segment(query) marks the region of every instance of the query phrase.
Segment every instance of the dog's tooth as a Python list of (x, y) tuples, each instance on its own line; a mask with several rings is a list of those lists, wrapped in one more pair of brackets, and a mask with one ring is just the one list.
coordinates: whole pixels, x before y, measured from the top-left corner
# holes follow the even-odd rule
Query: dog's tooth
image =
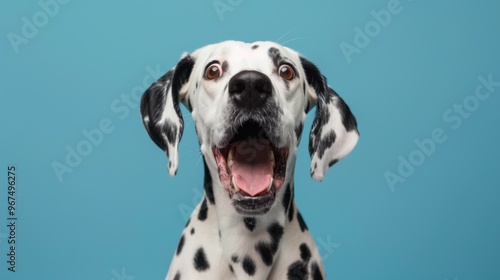
[(235, 152), (233, 148), (231, 148), (228, 155), (228, 160), (227, 164), (229, 169), (231, 170), (232, 168), (232, 166), (234, 162), (234, 154)]
[(268, 193), (271, 189), (273, 181), (273, 178), (271, 177), (269, 185), (267, 189), (267, 191)]
[(240, 190), (236, 183), (234, 179), (234, 175), (232, 178), (232, 184), (236, 191), (239, 192)]

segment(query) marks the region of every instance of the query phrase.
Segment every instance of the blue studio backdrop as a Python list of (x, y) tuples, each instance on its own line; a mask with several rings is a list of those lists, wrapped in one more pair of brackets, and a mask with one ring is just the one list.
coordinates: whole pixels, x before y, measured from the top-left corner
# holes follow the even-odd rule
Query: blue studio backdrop
[(0, 280), (41, 279), (147, 280), (164, 278), (187, 217), (201, 198), (203, 166), (191, 116), (182, 108), (186, 125), (180, 148), (180, 167), (176, 178), (167, 175), (167, 158), (148, 137), (139, 115), (138, 98), (152, 82), (175, 65), (182, 53), (208, 44), (230, 39), (246, 41), (273, 40), (299, 51), (321, 69), (332, 87), (346, 100), (357, 118), (361, 135), (359, 144), (350, 155), (330, 169), (322, 183), (314, 182), (309, 175), (308, 136), (313, 114), (308, 114), (296, 167), (296, 201), (318, 245), (329, 279), (424, 279), (431, 280), (500, 279), (500, 178), (498, 168), (500, 133), (500, 22), (498, 1), (351, 0), (321, 1), (208, 0), (204, 1), (100, 1), (42, 0), (38, 1), (4, 1), (0, 6), (0, 95)]

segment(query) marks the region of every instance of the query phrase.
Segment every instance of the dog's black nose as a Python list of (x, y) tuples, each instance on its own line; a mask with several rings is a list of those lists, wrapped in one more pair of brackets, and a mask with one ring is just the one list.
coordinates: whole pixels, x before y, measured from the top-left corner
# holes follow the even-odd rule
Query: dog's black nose
[(249, 109), (255, 109), (261, 107), (272, 93), (272, 83), (268, 76), (257, 71), (242, 71), (232, 77), (229, 82), (229, 95), (238, 107)]

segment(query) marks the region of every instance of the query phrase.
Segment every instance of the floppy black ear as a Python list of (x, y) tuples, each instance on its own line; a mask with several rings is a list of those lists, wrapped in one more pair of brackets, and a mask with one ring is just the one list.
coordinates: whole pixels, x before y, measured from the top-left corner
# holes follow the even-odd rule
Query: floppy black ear
[(195, 62), (192, 56), (186, 55), (180, 60), (176, 66), (151, 85), (142, 96), (140, 111), (142, 115), (143, 123), (149, 135), (156, 145), (166, 152), (169, 161), (168, 166), (169, 173), (172, 177), (176, 174), (178, 167), (178, 145), (183, 133), (183, 120), (179, 105), (179, 100), (185, 96), (187, 92), (181, 92), (182, 88), (188, 81)]
[(313, 107), (316, 102), (317, 107), (309, 138), (309, 151), (311, 158), (311, 175), (315, 181), (321, 181), (328, 168), (352, 151), (356, 144), (359, 138), (356, 120), (348, 106), (338, 94), (333, 89), (328, 86), (326, 79), (315, 65), (306, 59), (301, 57), (302, 66), (305, 71), (308, 85), (307, 92), (309, 99), (309, 110)]

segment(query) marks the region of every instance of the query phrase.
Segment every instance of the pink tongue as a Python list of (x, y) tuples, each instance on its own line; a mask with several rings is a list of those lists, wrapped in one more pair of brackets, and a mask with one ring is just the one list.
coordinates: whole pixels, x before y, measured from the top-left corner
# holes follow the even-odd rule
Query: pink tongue
[(235, 182), (241, 190), (253, 197), (267, 189), (273, 174), (271, 163), (269, 159), (269, 154), (270, 148), (268, 140), (254, 140), (241, 141), (234, 144), (236, 145), (234, 160), (232, 168), (232, 173)]

